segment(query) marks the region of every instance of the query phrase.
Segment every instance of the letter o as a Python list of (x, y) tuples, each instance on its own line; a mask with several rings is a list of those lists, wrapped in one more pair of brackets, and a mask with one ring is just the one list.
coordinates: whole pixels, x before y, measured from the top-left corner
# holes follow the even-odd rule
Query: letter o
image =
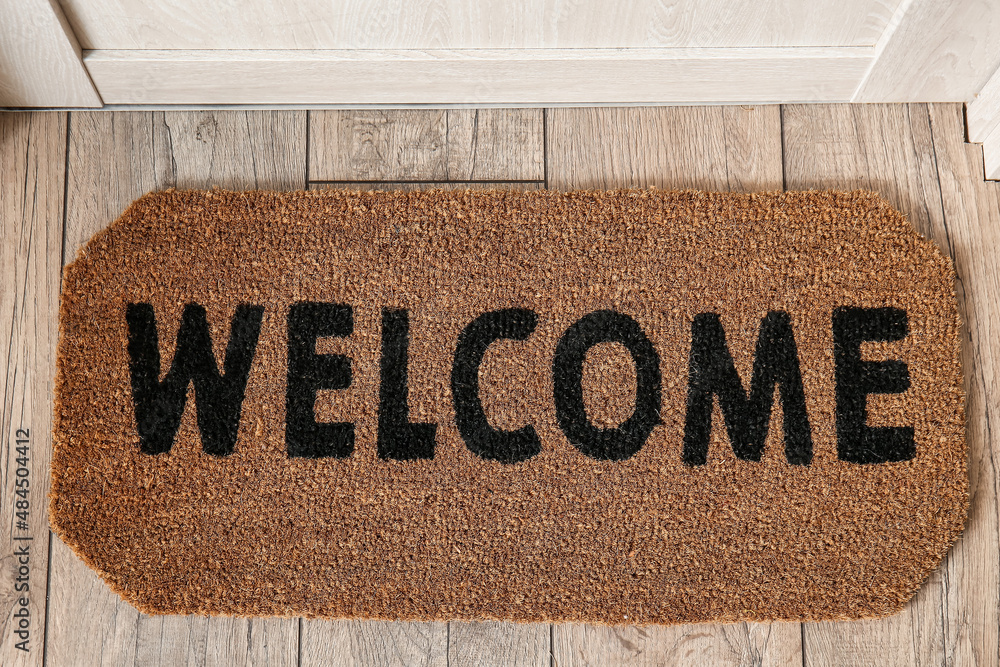
[[(661, 377), (658, 353), (637, 322), (629, 316), (610, 310), (601, 310), (588, 314), (569, 327), (558, 343), (553, 362), (554, 399), (559, 426), (572, 444), (584, 454), (598, 460), (625, 460), (641, 449), (654, 427), (660, 423), (661, 391)], [(587, 417), (583, 400), (582, 379), (583, 367), (588, 349), (603, 342), (617, 342), (626, 347), (634, 360), (636, 371), (636, 395), (634, 412), (625, 422), (614, 428), (606, 429), (593, 426)]]

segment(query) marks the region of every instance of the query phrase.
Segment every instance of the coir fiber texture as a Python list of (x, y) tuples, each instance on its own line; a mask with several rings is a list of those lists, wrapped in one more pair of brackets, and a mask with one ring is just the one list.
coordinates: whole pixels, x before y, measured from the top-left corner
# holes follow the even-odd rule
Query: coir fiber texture
[(959, 323), (950, 262), (877, 195), (865, 192), (742, 194), (626, 190), (599, 192), (292, 192), (167, 191), (144, 196), (86, 246), (66, 270), (61, 302), (51, 520), (56, 533), (117, 592), (144, 612), (422, 619), (501, 619), (634, 623), (871, 617), (897, 612), (940, 561), (965, 524), (967, 487)]

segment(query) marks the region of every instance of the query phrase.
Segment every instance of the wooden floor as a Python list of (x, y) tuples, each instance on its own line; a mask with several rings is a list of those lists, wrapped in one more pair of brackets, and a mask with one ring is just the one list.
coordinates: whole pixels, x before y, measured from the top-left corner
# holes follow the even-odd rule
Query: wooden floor
[[(310, 667), (316, 665), (806, 665), (1000, 665), (1000, 547), (997, 462), (1000, 444), (992, 431), (1000, 399), (1000, 184), (984, 182), (981, 148), (965, 143), (962, 106), (917, 104), (525, 110), (98, 112), (0, 114), (0, 218), (2, 225), (0, 332), (4, 380), (0, 460), (0, 665), (254, 665)], [(904, 612), (887, 619), (857, 622), (708, 625), (654, 628), (486, 623), (404, 623), (146, 616), (124, 604), (48, 530), (45, 514), (60, 271), (90, 236), (116, 218), (133, 199), (152, 189), (195, 187), (296, 189), (316, 187), (482, 187), (484, 183), (504, 187), (561, 189), (636, 186), (742, 191), (821, 188), (866, 188), (878, 191), (954, 258), (959, 276), (957, 292), (965, 323), (963, 356), (968, 396), (968, 437), (972, 506), (967, 531)], [(29, 596), (29, 652), (16, 649), (19, 597)], [(26, 527), (15, 513), (15, 481), (30, 479)], [(29, 429), (27, 473), (18, 473), (17, 429)], [(27, 545), (30, 553), (26, 592), (14, 592), (24, 578), (15, 552)]]

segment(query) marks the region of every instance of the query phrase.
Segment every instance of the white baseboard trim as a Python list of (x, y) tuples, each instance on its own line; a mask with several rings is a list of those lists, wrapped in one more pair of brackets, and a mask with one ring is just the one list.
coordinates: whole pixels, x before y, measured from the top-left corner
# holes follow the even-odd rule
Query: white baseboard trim
[(984, 167), (985, 178), (988, 180), (1000, 180), (1000, 125), (983, 141)]
[(974, 100), (967, 104), (966, 113), (968, 141), (983, 144), (985, 175), (988, 180), (1000, 180), (1000, 69), (998, 69), (987, 82)]
[(1000, 69), (998, 69), (979, 92), (974, 100), (967, 104), (967, 114), (968, 138), (971, 142), (983, 143), (986, 139), (1000, 124)]
[(771, 48), (555, 49), (447, 50), (245, 51), (223, 50), (97, 50), (84, 52), (84, 63), (106, 105), (491, 105), (710, 104), (849, 101), (871, 62), (875, 49), (868, 47), (789, 47)]

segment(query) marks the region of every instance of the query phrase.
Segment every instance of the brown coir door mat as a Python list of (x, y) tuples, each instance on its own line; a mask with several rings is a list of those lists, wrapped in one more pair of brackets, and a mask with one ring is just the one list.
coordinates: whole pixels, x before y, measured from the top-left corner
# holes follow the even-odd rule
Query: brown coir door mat
[(66, 270), (61, 304), (51, 518), (54, 530), (122, 596), (145, 612), (419, 619), (503, 619), (636, 623), (869, 617), (897, 612), (939, 562), (962, 529), (968, 507), (959, 326), (951, 263), (877, 195), (865, 192), (738, 194), (622, 190), (602, 192), (160, 192), (140, 198), (108, 229), (95, 236)]

